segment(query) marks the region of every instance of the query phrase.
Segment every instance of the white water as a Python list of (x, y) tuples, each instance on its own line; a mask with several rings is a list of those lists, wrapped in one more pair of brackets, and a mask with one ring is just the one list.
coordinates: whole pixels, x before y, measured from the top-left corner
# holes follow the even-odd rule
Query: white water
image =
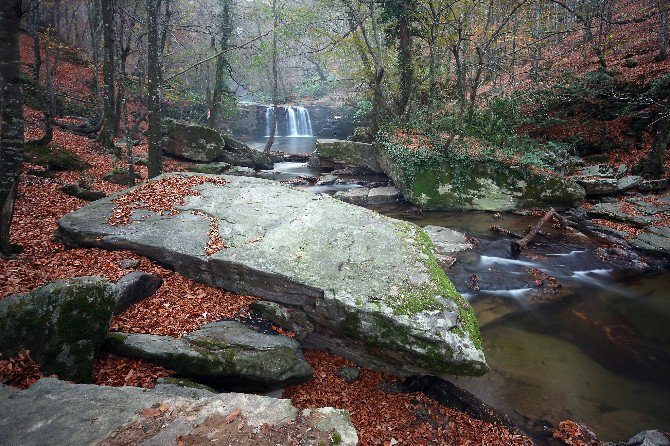
[(535, 263), (514, 259), (509, 259), (497, 257), (487, 256), (481, 256), (480, 261), (481, 265), (485, 266), (489, 266), (497, 264), (504, 265), (513, 265), (529, 267), (539, 267), (540, 265)]
[[(287, 134), (284, 136), (291, 137), (313, 137), (313, 129), (309, 112), (304, 106), (289, 106), (285, 108)], [(266, 137), (269, 137), (271, 128), (271, 123), (273, 115), (273, 108), (268, 106), (265, 113), (266, 125)], [(279, 122), (274, 136), (280, 136), (279, 131)], [(278, 121), (281, 116), (282, 115), (278, 115)]]

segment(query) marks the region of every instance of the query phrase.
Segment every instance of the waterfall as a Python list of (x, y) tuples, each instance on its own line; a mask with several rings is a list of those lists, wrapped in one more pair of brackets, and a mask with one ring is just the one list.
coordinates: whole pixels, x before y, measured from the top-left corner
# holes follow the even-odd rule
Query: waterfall
[(292, 137), (300, 136), (298, 132), (298, 123), (296, 119), (296, 113), (294, 107), (290, 106), (285, 110), (287, 110), (288, 126), (288, 132), (287, 136)]
[[(306, 107), (300, 106), (286, 106), (285, 109), (287, 137), (309, 137), (313, 136), (313, 129), (309, 112)], [(265, 137), (269, 137), (271, 129), (273, 114), (273, 106), (267, 106), (265, 112), (266, 128)], [(278, 121), (275, 134), (276, 137), (280, 136), (279, 131), (280, 126)], [(278, 120), (282, 115), (278, 115)]]
[(298, 120), (298, 136), (313, 136), (313, 131), (310, 116), (308, 111), (305, 107), (300, 106), (296, 107)]
[[(269, 137), (270, 135), (272, 125), (273, 111), (273, 107), (269, 105), (266, 109), (265, 113), (266, 127), (265, 137)], [(275, 130), (275, 136), (279, 136), (279, 121)]]

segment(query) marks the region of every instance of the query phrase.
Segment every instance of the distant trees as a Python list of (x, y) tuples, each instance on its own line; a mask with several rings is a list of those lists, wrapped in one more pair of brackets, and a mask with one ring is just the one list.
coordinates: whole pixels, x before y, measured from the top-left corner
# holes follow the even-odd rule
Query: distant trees
[(277, 7), (277, 0), (272, 0), (272, 15), (273, 19), (271, 52), (272, 62), (272, 101), (273, 107), (272, 120), (268, 137), (264, 150), (265, 153), (269, 153), (274, 143), (275, 135), (277, 129), (278, 101), (278, 56), (277, 37), (279, 22), (279, 15)]
[(12, 245), (10, 241), (10, 228), (13, 215), (14, 203), (16, 197), (21, 164), (23, 159), (24, 143), (23, 99), (20, 81), (19, 28), (21, 18), (24, 13), (22, 0), (1, 0), (0, 5), (0, 213), (0, 255), (4, 257), (12, 256)]
[(162, 77), (161, 70), (161, 51), (159, 27), (159, 18), (162, 0), (147, 0), (147, 33), (148, 45), (147, 88), (148, 98), (147, 102), (148, 114), (148, 127), (147, 131), (148, 147), (148, 176), (152, 178), (161, 174), (162, 170), (161, 125), (161, 81)]

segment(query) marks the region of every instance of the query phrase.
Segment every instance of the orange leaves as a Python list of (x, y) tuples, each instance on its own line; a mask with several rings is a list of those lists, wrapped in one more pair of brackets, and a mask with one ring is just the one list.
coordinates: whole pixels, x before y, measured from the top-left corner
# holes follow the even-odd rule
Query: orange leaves
[(158, 378), (169, 376), (175, 373), (162, 367), (140, 360), (120, 357), (107, 353), (102, 353), (100, 357), (95, 364), (93, 376), (95, 383), (100, 385), (115, 386), (131, 386), (149, 388), (154, 388)]
[(0, 383), (24, 389), (29, 387), (43, 376), (37, 364), (30, 358), (29, 351), (23, 349), (17, 356), (7, 359), (0, 359)]
[(183, 204), (186, 196), (197, 196), (201, 194), (192, 187), (206, 183), (210, 183), (222, 186), (228, 182), (222, 178), (216, 178), (181, 176), (173, 176), (141, 185), (129, 192), (118, 196), (113, 201), (118, 204), (109, 220), (109, 225), (121, 225), (130, 223), (132, 214), (134, 210), (144, 209), (161, 214), (175, 215), (179, 212), (176, 207)]
[(575, 423), (574, 421), (566, 420), (559, 423), (558, 429), (554, 431), (553, 436), (554, 439), (561, 440), (565, 445), (572, 446), (597, 446), (599, 443), (594, 433), (589, 430), (587, 426)]
[(293, 404), (302, 409), (329, 406), (348, 410), (359, 435), (361, 446), (404, 445), (462, 445), (466, 444), (491, 445), (532, 445), (528, 438), (512, 435), (504, 428), (474, 419), (458, 411), (440, 406), (437, 402), (419, 393), (388, 393), (379, 388), (385, 381), (394, 381), (395, 377), (363, 369), (358, 380), (349, 384), (335, 374), (339, 368), (355, 365), (350, 361), (328, 353), (305, 349), (303, 353), (314, 369), (314, 378), (308, 382), (286, 389), (284, 395), (292, 400)]

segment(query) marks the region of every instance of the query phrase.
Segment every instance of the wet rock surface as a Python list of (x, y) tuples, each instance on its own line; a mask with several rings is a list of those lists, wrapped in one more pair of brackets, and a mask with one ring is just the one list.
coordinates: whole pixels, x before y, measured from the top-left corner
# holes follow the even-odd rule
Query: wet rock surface
[(670, 220), (670, 191), (657, 194), (625, 196), (596, 204), (587, 211), (590, 218), (585, 225), (593, 231), (607, 236), (620, 243), (626, 244), (645, 253), (652, 255), (666, 257), (670, 256), (670, 230), (667, 225)]
[(252, 444), (262, 446), (273, 446), (298, 441), (302, 444), (315, 446), (331, 443), (331, 438), (339, 438), (339, 445), (352, 446), (358, 445), (358, 437), (346, 411), (328, 408), (299, 411), (287, 400), (254, 395), (231, 393), (216, 394), (203, 390), (161, 385), (151, 390), (129, 387), (109, 387), (89, 385), (75, 385), (45, 377), (28, 389), (22, 391), (7, 387), (0, 386), (0, 436), (4, 444), (18, 446), (39, 446), (47, 444), (87, 445), (174, 444), (179, 437), (184, 445), (207, 445)]
[[(162, 215), (139, 210), (134, 221), (128, 225), (110, 226), (108, 220), (116, 207), (112, 197), (98, 201), (59, 220), (61, 239), (72, 245), (125, 249), (159, 260), (186, 276), (242, 294), (258, 296), (299, 312), (314, 328), (302, 341), (303, 345), (330, 350), (367, 367), (402, 375), (421, 374), (483, 374), (487, 369), (481, 349), (476, 320), (468, 304), (457, 292), (437, 264), (429, 238), (417, 227), (338, 200), (292, 189), (270, 181), (254, 178), (223, 176), (229, 182), (223, 186), (206, 183), (195, 187), (200, 196), (187, 196), (177, 215)], [(212, 217), (226, 249), (206, 255)], [(291, 235), (301, 233), (300, 239)]]
[(357, 205), (370, 206), (390, 204), (403, 200), (403, 198), (399, 191), (394, 186), (385, 186), (387, 187), (363, 188), (357, 188), (336, 192), (333, 197), (343, 201)]

